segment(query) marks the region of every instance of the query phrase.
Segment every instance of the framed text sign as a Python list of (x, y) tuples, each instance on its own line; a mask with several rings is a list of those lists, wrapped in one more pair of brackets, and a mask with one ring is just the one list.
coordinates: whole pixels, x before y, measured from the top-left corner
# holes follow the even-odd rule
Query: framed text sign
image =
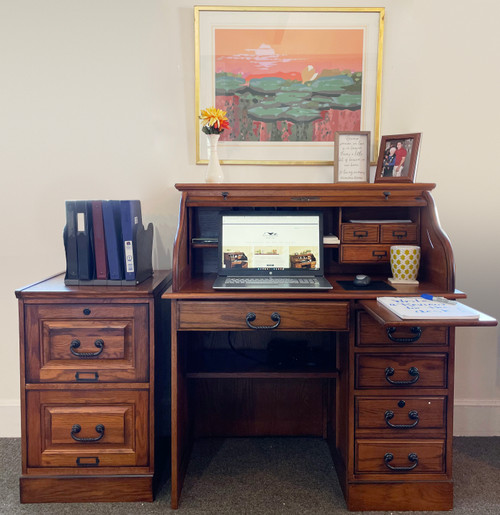
[(334, 178), (334, 182), (369, 182), (370, 162), (370, 131), (361, 131), (359, 132), (335, 132)]
[[(197, 115), (202, 107), (213, 106), (226, 112), (230, 128), (221, 135), (217, 151), (221, 162), (227, 164), (302, 165), (333, 165), (334, 134), (338, 131), (370, 131), (377, 143), (379, 134), (384, 8), (196, 6), (195, 11), (195, 111)], [(200, 137), (199, 123), (196, 119), (196, 163), (206, 163), (208, 156), (204, 138)], [(376, 163), (378, 147), (370, 149), (370, 159)]]

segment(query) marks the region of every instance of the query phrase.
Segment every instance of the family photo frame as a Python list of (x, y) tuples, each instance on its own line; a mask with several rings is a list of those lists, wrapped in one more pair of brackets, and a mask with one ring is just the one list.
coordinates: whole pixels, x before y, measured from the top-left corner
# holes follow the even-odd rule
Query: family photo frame
[(230, 128), (221, 133), (218, 145), (218, 154), (221, 164), (307, 165), (333, 165), (334, 134), (339, 131), (370, 131), (373, 137), (369, 155), (373, 164), (377, 163), (380, 116), (381, 81), (384, 15), (384, 8), (195, 6), (195, 94), (196, 132), (196, 163), (208, 163), (208, 149), (200, 127), (198, 116), (201, 110), (211, 106), (226, 112)]
[(415, 182), (415, 178), (421, 139), (421, 133), (408, 134), (390, 135), (382, 136), (381, 141), (375, 177), (375, 182)]

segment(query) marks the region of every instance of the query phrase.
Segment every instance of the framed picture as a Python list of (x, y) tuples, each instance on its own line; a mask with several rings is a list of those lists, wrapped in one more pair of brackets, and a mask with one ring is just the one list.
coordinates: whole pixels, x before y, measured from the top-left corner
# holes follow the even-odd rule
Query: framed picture
[(369, 182), (370, 164), (370, 131), (349, 132), (343, 131), (335, 133), (334, 178), (334, 182)]
[(421, 138), (421, 133), (415, 133), (413, 134), (407, 134), (384, 136), (382, 137), (375, 177), (375, 182), (414, 182)]
[[(218, 147), (219, 159), (225, 164), (305, 165), (333, 165), (334, 135), (336, 131), (369, 131), (378, 143), (379, 132), (384, 8), (352, 8), (195, 6), (194, 10), (195, 20), (195, 71), (196, 163), (206, 163), (208, 158), (206, 142), (198, 119), (201, 109), (213, 106), (226, 112), (231, 128), (222, 133)], [(370, 148), (370, 159), (376, 164), (378, 147)]]

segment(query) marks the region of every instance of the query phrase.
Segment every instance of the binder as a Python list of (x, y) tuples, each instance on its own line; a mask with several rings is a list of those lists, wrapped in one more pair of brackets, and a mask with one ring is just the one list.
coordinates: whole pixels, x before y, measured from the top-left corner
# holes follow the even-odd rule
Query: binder
[(142, 226), (142, 218), (140, 200), (123, 200), (120, 202), (121, 214), (121, 218), (123, 250), (124, 270), (125, 280), (130, 281), (136, 281), (137, 255), (137, 236), (138, 228)]
[(90, 202), (84, 201), (76, 201), (76, 216), (78, 269), (78, 280), (92, 280), (94, 277), (94, 260), (92, 230), (92, 221), (91, 206)]
[(108, 266), (107, 261), (105, 239), (103, 217), (102, 204), (101, 200), (91, 201), (92, 213), (93, 236), (95, 259), (95, 275), (97, 280), (106, 280), (108, 276)]
[(77, 244), (76, 221), (76, 205), (75, 201), (65, 201), (66, 215), (66, 223), (63, 234), (66, 257), (66, 279), (74, 280), (78, 280), (78, 267)]
[(120, 201), (116, 200), (108, 200), (102, 202), (104, 230), (106, 250), (109, 272), (109, 279), (121, 281), (124, 277), (123, 273), (122, 254), (121, 248), (122, 244), (121, 219)]

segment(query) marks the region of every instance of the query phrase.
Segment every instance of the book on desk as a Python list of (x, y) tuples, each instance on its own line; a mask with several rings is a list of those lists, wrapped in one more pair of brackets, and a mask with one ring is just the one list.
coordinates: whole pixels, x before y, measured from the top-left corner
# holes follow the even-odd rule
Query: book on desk
[(441, 319), (445, 320), (458, 319), (478, 319), (480, 315), (479, 312), (463, 304), (459, 303), (452, 304), (431, 300), (425, 299), (421, 297), (378, 297), (376, 301), (392, 312), (400, 318), (404, 320), (419, 319)]

